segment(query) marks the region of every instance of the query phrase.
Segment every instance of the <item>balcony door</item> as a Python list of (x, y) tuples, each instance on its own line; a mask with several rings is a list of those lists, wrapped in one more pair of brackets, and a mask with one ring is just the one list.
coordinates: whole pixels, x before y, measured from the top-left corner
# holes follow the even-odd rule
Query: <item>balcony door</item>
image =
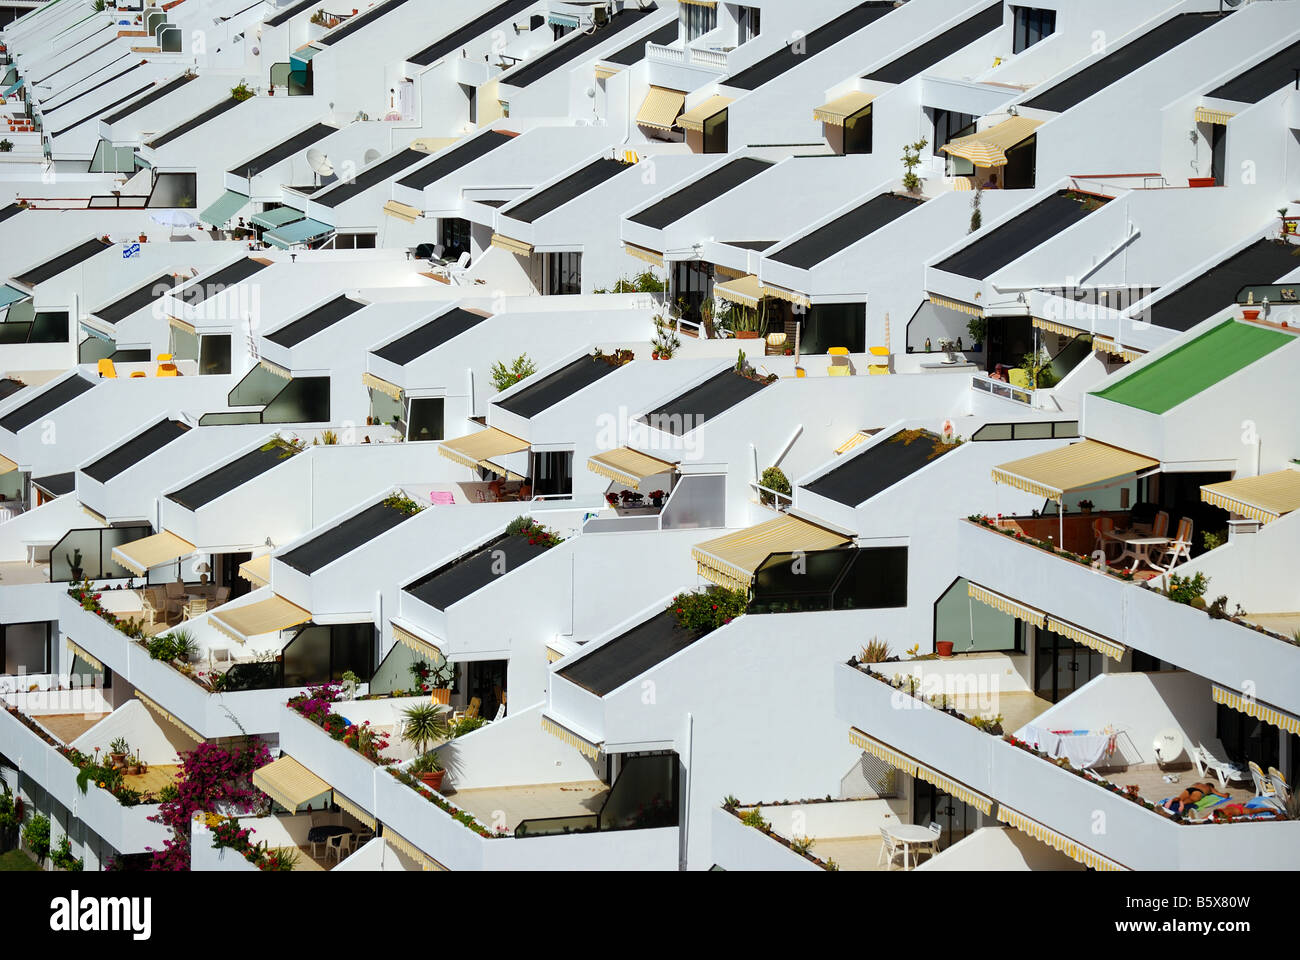
[(951, 796), (928, 782), (916, 779), (913, 800), (913, 823), (924, 826), (936, 821), (942, 829), (939, 846), (941, 853), (979, 827), (979, 812), (962, 801)]
[(1058, 702), (1071, 694), (1102, 672), (1104, 658), (1102, 654), (1049, 630), (1038, 629), (1034, 667), (1035, 695), (1053, 703)]

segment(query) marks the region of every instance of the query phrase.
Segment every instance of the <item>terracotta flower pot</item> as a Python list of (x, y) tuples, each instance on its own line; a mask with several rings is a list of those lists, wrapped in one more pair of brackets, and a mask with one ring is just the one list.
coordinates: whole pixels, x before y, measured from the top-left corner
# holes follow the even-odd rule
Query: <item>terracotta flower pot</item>
[(1255, 309), (1246, 309), (1242, 311), (1243, 318), (1247, 320), (1255, 320), (1259, 318), (1261, 310)]
[(1193, 188), (1206, 187), (1211, 187), (1215, 186), (1215, 177), (1194, 177), (1188, 179), (1188, 186)]
[(738, 331), (735, 335), (737, 339), (758, 339), (761, 335), (756, 331)]
[(941, 657), (951, 657), (953, 653), (954, 642), (950, 641), (936, 641), (936, 652)]
[(445, 776), (446, 770), (442, 771), (428, 772), (420, 774), (421, 780), (435, 791), (440, 791)]

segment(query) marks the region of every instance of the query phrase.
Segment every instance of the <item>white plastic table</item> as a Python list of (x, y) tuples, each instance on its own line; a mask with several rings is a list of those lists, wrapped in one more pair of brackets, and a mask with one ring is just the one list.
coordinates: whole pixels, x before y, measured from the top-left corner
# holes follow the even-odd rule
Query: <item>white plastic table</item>
[(913, 845), (919, 846), (932, 844), (937, 841), (937, 837), (928, 827), (916, 824), (899, 824), (888, 827), (890, 836), (904, 845), (904, 870), (911, 869), (911, 849)]
[(1131, 559), (1130, 572), (1134, 572), (1142, 562), (1155, 569), (1155, 565), (1150, 558), (1151, 550), (1155, 547), (1165, 545), (1170, 542), (1168, 537), (1157, 537), (1135, 533), (1127, 534), (1114, 534), (1115, 539), (1124, 544), (1123, 551), (1116, 561), (1117, 567), (1126, 559)]

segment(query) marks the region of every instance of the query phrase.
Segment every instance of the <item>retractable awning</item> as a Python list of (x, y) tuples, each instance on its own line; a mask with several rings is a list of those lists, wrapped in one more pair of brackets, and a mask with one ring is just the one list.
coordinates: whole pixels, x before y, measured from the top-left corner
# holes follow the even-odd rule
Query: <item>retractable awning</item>
[(445, 658), (437, 645), (400, 626), (395, 622), (390, 620), (395, 640), (401, 643), (421, 656), (436, 662)]
[(617, 449), (592, 456), (588, 461), (588, 469), (597, 474), (627, 486), (638, 491), (640, 483), (652, 477), (675, 472), (677, 465), (626, 447), (622, 447)]
[(984, 315), (983, 309), (979, 306), (928, 293), (928, 299), (933, 305), (956, 311), (973, 316), (980, 317)]
[(992, 470), (992, 480), (1059, 502), (1066, 491), (1090, 488), (1121, 477), (1158, 467), (1159, 461), (1093, 440), (1084, 440), (1065, 447), (999, 465)]
[(307, 72), (310, 62), (314, 56), (323, 51), (319, 48), (308, 45), (290, 54), (290, 61), (291, 71), (302, 73)]
[(940, 148), (950, 155), (968, 160), (977, 166), (988, 167), (999, 167), (1007, 164), (1006, 151), (1027, 139), (1044, 121), (1021, 117), (1012, 117), (994, 126), (967, 136), (956, 139)]
[(1000, 804), (996, 815), (999, 821), (1010, 825), (1071, 858), (1098, 871), (1121, 871), (1127, 869), (1122, 866), (1079, 844), (1075, 841), (1011, 809)]
[(215, 227), (220, 227), (233, 218), (250, 203), (250, 197), (234, 191), (227, 190), (221, 197), (202, 212), (199, 217), (201, 221)]
[(1286, 712), (1259, 702), (1218, 684), (1212, 684), (1212, 697), (1215, 702), (1224, 705), (1295, 735), (1300, 735), (1300, 718)]
[(0, 475), (5, 475), (18, 469), (18, 464), (4, 456), (0, 454)]
[(692, 548), (699, 576), (721, 586), (747, 592), (756, 571), (772, 553), (827, 550), (850, 543), (847, 537), (788, 514), (753, 527), (706, 541)]
[(702, 132), (704, 122), (726, 109), (733, 102), (734, 98), (718, 95), (714, 95), (681, 115), (678, 119), (678, 126), (684, 130)]
[(267, 232), (263, 236), (264, 240), (281, 249), (288, 249), (296, 244), (307, 243), (333, 231), (333, 226), (311, 219), (307, 218), (290, 223)]
[(284, 225), (304, 218), (304, 213), (290, 207), (278, 207), (271, 210), (256, 214), (250, 218), (252, 224), (268, 229), (274, 229)]
[(642, 104), (636, 118), (637, 125), (669, 133), (673, 128), (676, 120), (683, 110), (686, 92), (651, 85), (649, 92)]
[(1097, 651), (1117, 661), (1121, 661), (1127, 649), (1124, 645), (1090, 632), (1053, 616), (1048, 615), (1046, 622), (1047, 629)]
[(968, 586), (968, 596), (992, 608), (1042, 629), (1046, 623), (1046, 615), (1041, 611), (969, 581)]
[(383, 393), (401, 403), (403, 393), (402, 388), (372, 374), (368, 372), (363, 372), (362, 381), (365, 386)]
[(827, 124), (838, 126), (843, 126), (847, 119), (855, 115), (870, 105), (875, 98), (874, 94), (857, 91), (848, 94), (830, 101), (815, 109), (813, 113), (814, 119)]
[(143, 538), (114, 548), (111, 554), (112, 559), (138, 576), (145, 576), (149, 569), (173, 561), (196, 552), (197, 546), (182, 538), (165, 530), (158, 534)]
[(105, 668), (101, 661), (90, 654), (78, 645), (70, 638), (65, 638), (68, 651), (95, 670), (103, 672)]
[(498, 465), (488, 463), (490, 458), (503, 456), (528, 449), (530, 445), (528, 441), (515, 437), (498, 429), (489, 427), (481, 431), (456, 439), (442, 442), (439, 446), (439, 452), (442, 456), (473, 469), (484, 467), (499, 473), (504, 472)]
[(4, 90), (3, 97), (6, 99), (14, 94), (23, 87), (25, 83), (25, 79), (19, 79), (18, 81), (12, 84)]
[(873, 434), (861, 431), (858, 431), (844, 443), (837, 447), (834, 452), (837, 454), (843, 454), (863, 443), (871, 438)]
[(273, 556), (269, 553), (242, 563), (238, 569), (238, 575), (257, 587), (269, 585), (271, 577), (270, 570)]
[(278, 759), (254, 771), (252, 778), (253, 785), (265, 793), (290, 812), (294, 812), (305, 803), (332, 791), (332, 786), (290, 756), (284, 755)]
[(1226, 125), (1229, 120), (1235, 116), (1235, 113), (1199, 106), (1195, 108), (1194, 119), (1197, 122), (1201, 122), (1213, 125)]
[(532, 255), (534, 245), (500, 234), (494, 233), (491, 239), (491, 246), (501, 249), (518, 256), (527, 257)]
[(849, 729), (849, 740), (850, 744), (869, 753), (898, 770), (909, 775), (915, 775), (917, 767), (916, 761), (899, 752), (894, 750), (885, 744), (869, 736), (854, 726)]
[(204, 742), (204, 737), (198, 732), (180, 720), (156, 702), (136, 689), (136, 696), (139, 701), (170, 723), (191, 739), (199, 743)]
[(624, 243), (624, 249), (627, 254), (635, 258), (661, 268), (664, 268), (664, 258), (662, 253), (645, 248), (634, 244)]
[(0, 309), (6, 308), (15, 303), (29, 298), (30, 294), (25, 293), (10, 285), (4, 285), (0, 290)]
[(231, 608), (224, 606), (208, 616), (210, 624), (241, 644), (256, 636), (272, 633), (304, 623), (311, 619), (310, 612), (275, 594), (266, 599), (253, 603)]
[(1034, 316), (1031, 321), (1034, 328), (1069, 337), (1074, 337), (1087, 332), (1086, 328), (1044, 319)]
[(715, 285), (714, 290), (715, 295), (742, 306), (753, 308), (758, 306), (764, 295), (763, 288), (758, 278), (753, 275), (745, 275), (738, 279)]
[(543, 730), (573, 747), (586, 756), (593, 760), (597, 759), (602, 751), (601, 745), (593, 742), (579, 735), (573, 731), (543, 715), (540, 719)]
[(993, 800), (985, 795), (973, 790), (966, 786), (923, 764), (918, 763), (914, 776), (919, 779), (927, 781), (949, 795), (977, 809), (986, 816), (991, 816)]
[(1207, 503), (1266, 524), (1300, 507), (1300, 470), (1282, 470), (1274, 472), (1201, 486), (1201, 499)]
[(383, 208), (383, 212), (387, 215), (408, 223), (415, 223), (422, 215), (422, 211), (412, 206), (395, 201), (388, 201)]

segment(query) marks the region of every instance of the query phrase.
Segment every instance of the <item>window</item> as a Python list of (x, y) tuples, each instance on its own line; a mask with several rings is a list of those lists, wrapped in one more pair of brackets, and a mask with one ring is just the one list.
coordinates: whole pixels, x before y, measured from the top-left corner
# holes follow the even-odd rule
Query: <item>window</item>
[(701, 307), (706, 298), (711, 297), (714, 280), (713, 265), (702, 261), (669, 261), (671, 301), (682, 305), (682, 318), (691, 322), (699, 323), (701, 319)]
[(859, 154), (868, 154), (872, 152), (873, 118), (871, 104), (851, 117), (846, 118), (843, 129), (843, 151), (844, 155)]
[(716, 7), (707, 7), (694, 4), (681, 4), (681, 21), (684, 38), (687, 43), (693, 41), (715, 29), (717, 25), (717, 12)]
[(756, 7), (740, 7), (738, 25), (738, 44), (743, 44), (759, 36), (761, 31), (761, 9)]
[(376, 249), (376, 233), (336, 233), (329, 245), (334, 249)]
[(295, 687), (341, 680), (344, 672), (351, 671), (364, 681), (369, 680), (374, 671), (374, 625), (369, 623), (356, 624), (309, 625), (300, 630), (284, 649), (282, 686)]
[(262, 423), (328, 423), (330, 419), (330, 378), (326, 376), (297, 378), (291, 380), (277, 396), (270, 402), (262, 413)]
[(771, 555), (756, 572), (749, 612), (766, 614), (830, 610), (873, 609), (905, 606), (907, 601), (907, 547), (880, 547), (876, 548), (841, 548), (803, 553), (779, 553)]
[(440, 440), (444, 438), (444, 398), (419, 398), (410, 400), (410, 416), (408, 434), (408, 439), (414, 441), (425, 441)]
[(3, 666), (3, 674), (7, 676), (46, 674), (51, 671), (51, 624), (47, 622), (0, 624), (0, 662)]
[(380, 424), (394, 425), (404, 419), (404, 409), (402, 403), (386, 393), (371, 388), (369, 392), (371, 401), (370, 406), (370, 416)]
[(532, 468), (533, 496), (571, 496), (573, 491), (573, 477), (572, 470), (574, 453), (570, 451), (552, 451), (532, 454)]
[(550, 295), (576, 295), (581, 293), (582, 254), (574, 252), (545, 253), (545, 294)]
[(1014, 17), (1014, 30), (1013, 53), (1018, 54), (1053, 33), (1056, 25), (1056, 10), (1021, 7), (1013, 7)]
[(1006, 150), (1007, 162), (1002, 171), (1001, 186), (1005, 189), (1027, 189), (1035, 187), (1036, 149), (1036, 134)]
[(866, 334), (865, 303), (851, 304), (815, 304), (800, 316), (796, 314), (796, 319), (801, 325), (801, 349), (805, 355), (824, 354), (832, 347), (847, 347), (851, 353), (862, 353), (866, 351)]
[(203, 336), (200, 340), (199, 371), (201, 375), (223, 375), (232, 373), (232, 358), (231, 337), (227, 335)]
[(1013, 617), (971, 598), (968, 591), (968, 580), (958, 577), (934, 604), (934, 641), (952, 641), (955, 653), (990, 652), (1024, 653), (1023, 625)]
[(934, 113), (934, 135), (932, 139), (932, 155), (937, 156), (948, 156), (940, 151), (943, 146), (955, 139), (973, 133), (976, 120), (976, 116), (948, 110), (936, 109)]
[(146, 205), (151, 208), (174, 208), (195, 209), (197, 190), (195, 173), (160, 173), (156, 176), (152, 192)]
[(172, 326), (169, 330), (170, 352), (175, 360), (199, 360), (199, 338), (195, 333)]
[(126, 173), (133, 174), (135, 170), (135, 150), (134, 146), (120, 147), (114, 147), (109, 140), (101, 139), (90, 162), (88, 170), (93, 173)]
[(471, 252), (471, 225), (469, 221), (461, 218), (441, 218), (439, 226), (439, 243), (443, 248), (442, 258), (449, 260), (457, 260), (461, 254)]
[(703, 124), (703, 143), (702, 152), (706, 154), (727, 153), (728, 133), (728, 111), (724, 110), (705, 120)]

